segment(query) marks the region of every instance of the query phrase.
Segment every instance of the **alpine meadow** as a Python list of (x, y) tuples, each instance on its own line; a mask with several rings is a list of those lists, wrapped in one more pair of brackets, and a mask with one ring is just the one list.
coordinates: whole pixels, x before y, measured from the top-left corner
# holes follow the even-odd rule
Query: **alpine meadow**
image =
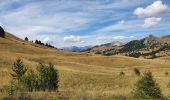
[(170, 100), (170, 36), (169, 32), (170, 22), (170, 0), (80, 0), (1, 0), (0, 3), (0, 100)]

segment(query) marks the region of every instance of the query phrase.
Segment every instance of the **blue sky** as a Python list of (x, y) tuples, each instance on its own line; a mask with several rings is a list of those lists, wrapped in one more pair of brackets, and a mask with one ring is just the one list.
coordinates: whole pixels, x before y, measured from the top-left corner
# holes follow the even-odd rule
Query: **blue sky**
[(49, 43), (57, 47), (80, 46), (95, 45), (115, 41), (121, 41), (125, 42), (136, 39), (139, 39), (151, 34), (158, 36), (170, 35), (169, 31), (170, 23), (170, 0), (0, 0), (0, 23), (5, 29), (7, 31), (21, 38), (27, 37), (31, 40), (39, 39), (44, 42)]

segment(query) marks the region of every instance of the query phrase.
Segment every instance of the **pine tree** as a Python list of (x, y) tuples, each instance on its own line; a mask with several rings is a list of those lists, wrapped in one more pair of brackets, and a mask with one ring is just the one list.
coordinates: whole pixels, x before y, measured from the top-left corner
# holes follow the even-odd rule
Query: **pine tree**
[(29, 41), (28, 37), (25, 37), (25, 41)]
[(14, 79), (18, 81), (18, 83), (21, 82), (25, 81), (24, 80), (24, 76), (27, 70), (27, 69), (24, 65), (21, 59), (17, 59), (16, 62), (15, 61), (12, 67), (13, 74), (12, 72), (11, 74), (13, 78)]
[(135, 84), (135, 90), (134, 88), (133, 93), (136, 98), (144, 99), (148, 99), (151, 100), (149, 99), (157, 100), (159, 99), (160, 100), (164, 99), (163, 94), (162, 94), (160, 89), (158, 85), (153, 78), (152, 74), (149, 70), (148, 72), (146, 72), (142, 78)]
[(37, 40), (35, 40), (35, 43), (38, 44), (40, 42)]
[(47, 78), (46, 69), (46, 65), (41, 62), (40, 61), (37, 67), (38, 77), (38, 81), (37, 86), (38, 84), (38, 89), (41, 90), (45, 91), (46, 90)]
[(59, 80), (58, 79), (58, 74), (56, 69), (55, 69), (53, 64), (51, 63), (50, 62), (48, 66), (44, 64), (43, 64), (41, 61), (37, 67), (38, 77), (38, 87), (40, 90), (47, 91), (45, 90), (52, 91), (56, 91), (58, 88), (58, 84)]
[(5, 36), (5, 32), (3, 28), (0, 26), (0, 37), (4, 37)]
[(54, 91), (58, 89), (58, 81), (59, 83), (58, 76), (58, 71), (55, 69), (53, 64), (51, 63), (49, 63), (48, 70), (47, 75), (48, 73), (48, 79), (47, 77), (48, 81), (48, 86), (47, 87), (49, 91)]

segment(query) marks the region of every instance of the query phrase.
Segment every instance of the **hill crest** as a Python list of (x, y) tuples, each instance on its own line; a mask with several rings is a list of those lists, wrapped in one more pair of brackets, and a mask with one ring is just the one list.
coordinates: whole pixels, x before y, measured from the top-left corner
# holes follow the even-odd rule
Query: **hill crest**
[(123, 45), (118, 46), (102, 45), (96, 46), (86, 51), (86, 52), (90, 53), (106, 55), (106, 56), (113, 55), (118, 55), (116, 54), (123, 55), (133, 57), (153, 58), (159, 57), (170, 56), (170, 36), (157, 37), (152, 35), (149, 35), (148, 37), (138, 40), (133, 40)]

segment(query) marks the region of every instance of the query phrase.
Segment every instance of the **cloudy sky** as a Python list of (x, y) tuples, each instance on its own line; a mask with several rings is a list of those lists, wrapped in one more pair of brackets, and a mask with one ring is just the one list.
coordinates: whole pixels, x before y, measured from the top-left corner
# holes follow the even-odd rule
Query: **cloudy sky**
[(156, 35), (157, 36), (170, 35), (169, 29), (170, 27), (170, 0), (0, 0), (0, 25), (4, 27), (6, 31), (7, 31), (21, 38), (27, 37), (31, 40), (37, 39), (42, 41), (46, 43), (49, 43), (57, 47), (80, 46), (95, 45), (115, 41), (121, 41), (126, 42), (131, 40), (138, 39), (142, 38), (150, 34)]

